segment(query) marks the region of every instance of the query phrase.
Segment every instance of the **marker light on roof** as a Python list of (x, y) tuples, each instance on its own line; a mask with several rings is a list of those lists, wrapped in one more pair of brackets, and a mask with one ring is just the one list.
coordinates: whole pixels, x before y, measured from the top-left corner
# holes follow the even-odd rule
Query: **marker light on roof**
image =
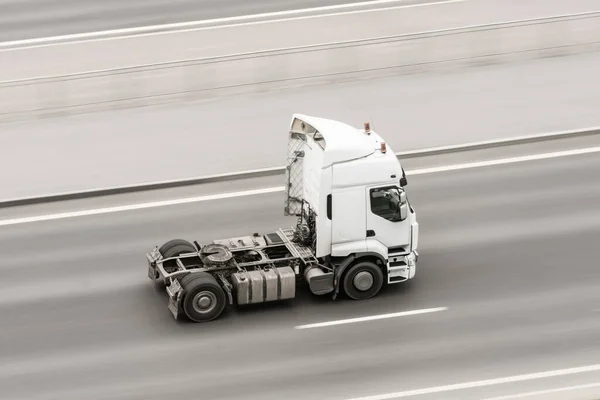
[(386, 153), (387, 149), (386, 147), (386, 143), (385, 142), (381, 142), (380, 147), (380, 149), (382, 153)]
[(370, 133), (370, 123), (365, 121), (364, 126), (365, 133), (369, 135)]

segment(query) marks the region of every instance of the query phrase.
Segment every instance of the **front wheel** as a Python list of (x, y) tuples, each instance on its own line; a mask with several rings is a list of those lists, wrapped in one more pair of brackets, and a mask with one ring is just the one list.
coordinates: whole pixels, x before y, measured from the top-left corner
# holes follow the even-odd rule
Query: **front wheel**
[(351, 299), (358, 300), (363, 300), (371, 298), (378, 294), (383, 285), (384, 276), (381, 270), (376, 264), (366, 261), (356, 263), (348, 270), (344, 277), (343, 284), (344, 291)]

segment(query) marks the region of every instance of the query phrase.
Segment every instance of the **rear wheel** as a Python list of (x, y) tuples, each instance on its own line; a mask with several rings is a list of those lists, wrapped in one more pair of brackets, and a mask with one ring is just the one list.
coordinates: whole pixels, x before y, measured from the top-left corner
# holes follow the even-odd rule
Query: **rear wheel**
[(224, 291), (213, 276), (204, 272), (199, 273), (193, 273), (186, 276), (181, 280), (181, 284), (184, 290), (184, 294), (182, 302), (183, 310), (188, 318), (195, 322), (207, 322), (218, 318), (224, 310), (226, 303), (226, 296)]
[(363, 300), (371, 298), (378, 294), (383, 284), (383, 274), (380, 268), (374, 263), (367, 261), (359, 261), (359, 262), (350, 267), (344, 276), (343, 287), (345, 292), (351, 299), (358, 300)]
[(184, 253), (196, 252), (197, 250), (193, 244), (188, 241), (181, 239), (174, 239), (169, 241), (164, 244), (159, 248), (159, 252), (166, 258), (177, 256)]
[[(162, 245), (159, 249), (159, 251), (162, 255), (164, 259), (178, 256), (182, 254), (189, 253), (193, 253), (198, 252), (196, 248), (193, 244), (188, 241), (181, 239), (173, 239)], [(163, 267), (169, 272), (177, 271), (177, 264), (176, 260), (168, 260), (163, 263)], [(186, 262), (182, 260), (184, 263)]]

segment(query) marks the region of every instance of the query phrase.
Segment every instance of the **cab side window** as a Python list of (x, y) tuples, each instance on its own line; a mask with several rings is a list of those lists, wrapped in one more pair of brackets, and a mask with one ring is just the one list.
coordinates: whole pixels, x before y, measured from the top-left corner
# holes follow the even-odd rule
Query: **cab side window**
[(383, 188), (370, 189), (370, 207), (372, 212), (376, 215), (392, 222), (399, 221), (400, 219), (399, 207), (400, 203), (400, 194), (398, 189), (394, 187), (387, 187)]

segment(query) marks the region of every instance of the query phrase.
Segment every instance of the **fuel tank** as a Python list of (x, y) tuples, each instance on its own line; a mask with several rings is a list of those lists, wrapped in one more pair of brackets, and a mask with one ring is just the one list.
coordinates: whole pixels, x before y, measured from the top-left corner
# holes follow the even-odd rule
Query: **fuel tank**
[(238, 304), (242, 305), (290, 299), (295, 297), (296, 281), (296, 277), (292, 267), (287, 266), (262, 270), (246, 271), (233, 273), (231, 277)]

